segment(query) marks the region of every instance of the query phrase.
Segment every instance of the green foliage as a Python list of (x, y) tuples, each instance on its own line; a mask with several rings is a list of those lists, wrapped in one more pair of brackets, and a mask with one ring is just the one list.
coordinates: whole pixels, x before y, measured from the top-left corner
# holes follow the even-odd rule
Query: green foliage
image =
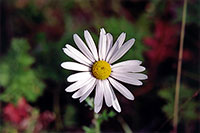
[(89, 105), (90, 109), (94, 109), (94, 99), (89, 97), (85, 100), (87, 104), (88, 107)]
[(109, 111), (105, 110), (101, 113), (103, 114), (100, 114), (98, 118), (98, 122), (101, 123), (104, 121), (106, 121), (110, 118), (114, 117), (116, 114), (116, 113), (112, 111), (108, 112)]
[(25, 7), (18, 10), (17, 9), (15, 13), (21, 17), (26, 18), (26, 20), (27, 20), (31, 22), (39, 23), (43, 21), (45, 17), (44, 16), (42, 11), (38, 8), (36, 4), (35, 5), (33, 0), (30, 0), (30, 1)]
[(67, 105), (66, 110), (64, 116), (64, 125), (67, 127), (71, 127), (75, 125), (76, 123), (76, 119), (75, 121), (76, 116), (75, 118), (76, 114), (76, 110), (73, 105), (69, 105), (71, 104)]
[(127, 37), (126, 41), (127, 40), (131, 38), (135, 38), (136, 40), (134, 45), (127, 53), (122, 59), (122, 60), (133, 59), (144, 60), (143, 55), (143, 53), (146, 48), (144, 44), (143, 43), (142, 39), (149, 34), (149, 27), (150, 21), (147, 21), (147, 17), (146, 15), (142, 15), (137, 21), (138, 22), (133, 23), (133, 24), (127, 21), (126, 19), (122, 18), (119, 19), (115, 18), (106, 19), (104, 23), (105, 23), (105, 28), (107, 31), (108, 32), (112, 33), (116, 40), (118, 36), (119, 36), (121, 32), (125, 32)]
[(64, 35), (63, 36), (58, 42), (48, 41), (48, 40), (45, 33), (38, 33), (35, 37), (35, 39), (38, 45), (38, 47), (39, 48), (35, 49), (34, 53), (36, 56), (37, 61), (36, 64), (37, 67), (36, 68), (38, 73), (40, 73), (39, 77), (40, 76), (43, 79), (47, 79), (55, 82), (60, 84), (64, 82), (64, 77), (66, 77), (66, 74), (70, 74), (70, 71), (67, 71), (62, 68), (61, 68), (60, 64), (65, 61), (69, 61), (72, 60), (71, 58), (65, 55), (62, 49), (66, 43), (67, 41), (69, 44), (73, 44), (72, 41), (72, 34), (68, 33)]
[[(200, 26), (199, 17), (200, 17), (198, 13), (200, 12), (200, 7), (199, 9), (200, 3), (200, 1), (192, 2), (188, 1), (187, 7), (187, 11), (186, 22), (188, 24), (198, 24), (196, 25)], [(183, 6), (180, 6), (180, 7), (176, 9), (177, 16), (175, 20), (173, 21), (177, 22), (181, 22), (182, 20), (182, 16)]]
[(116, 114), (116, 113), (112, 111), (108, 112), (107, 110), (104, 110), (102, 114), (94, 114), (94, 118), (95, 117), (93, 121), (94, 121), (93, 125), (91, 127), (83, 126), (83, 130), (87, 133), (91, 133), (98, 132), (97, 130), (101, 130), (100, 129), (101, 124), (105, 121), (108, 121), (109, 118), (113, 118)]
[[(100, 128), (101, 124), (105, 121), (108, 121), (109, 118), (113, 118), (116, 114), (116, 113), (112, 111), (108, 112), (109, 111), (105, 110), (103, 112), (98, 114), (94, 113), (94, 120), (92, 121), (95, 121), (91, 127), (83, 126), (83, 130), (87, 133), (93, 133), (98, 131), (96, 131), (97, 129), (100, 130)], [(92, 111), (93, 109), (94, 111), (94, 99), (89, 97), (86, 99), (87, 106), (88, 105)]]
[(83, 131), (84, 129), (85, 133), (95, 133), (95, 128), (91, 128), (86, 126), (83, 126)]
[(36, 100), (38, 96), (40, 96), (44, 87), (44, 85), (42, 81), (40, 81), (40, 80), (36, 74), (35, 70), (31, 68), (31, 66), (34, 62), (34, 58), (28, 53), (29, 48), (30, 49), (29, 45), (27, 41), (23, 39), (13, 39), (11, 45), (11, 47), (8, 52), (7, 55), (2, 58), (0, 62), (0, 86), (4, 87), (5, 89), (1, 95), (0, 93), (0, 100), (7, 102), (13, 102), (13, 103), (17, 102), (19, 97), (25, 97), (28, 101), (32, 101), (32, 102)]
[[(198, 114), (197, 114), (196, 110), (197, 111), (198, 104), (194, 99), (190, 99), (193, 97), (194, 92), (195, 91), (190, 88), (185, 87), (187, 86), (182, 85), (180, 89), (179, 104), (179, 111), (180, 119), (184, 119), (183, 120), (188, 122), (188, 121), (197, 119)], [(166, 103), (166, 105), (164, 105), (162, 109), (170, 120), (173, 116), (174, 102), (175, 89), (173, 88), (169, 88), (167, 89), (163, 89), (158, 92), (160, 93), (158, 93), (161, 98), (165, 99)]]

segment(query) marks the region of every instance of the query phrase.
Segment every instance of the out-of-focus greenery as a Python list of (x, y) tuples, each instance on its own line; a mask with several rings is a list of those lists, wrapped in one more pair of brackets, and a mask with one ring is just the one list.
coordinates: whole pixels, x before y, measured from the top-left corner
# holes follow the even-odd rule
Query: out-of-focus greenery
[(108, 121), (109, 118), (113, 118), (116, 114), (116, 113), (112, 111), (108, 112), (109, 111), (105, 110), (100, 114), (95, 114), (95, 119), (97, 120), (93, 121), (97, 123), (93, 123), (94, 125), (89, 126), (91, 127), (83, 126), (83, 130), (87, 133), (92, 133), (97, 132), (96, 129), (99, 125), (99, 129), (101, 125), (104, 121)]
[[(105, 110), (100, 114), (98, 114), (94, 113), (94, 119), (92, 125), (89, 126), (91, 127), (83, 126), (83, 130), (87, 133), (90, 133), (99, 132), (95, 130), (101, 129), (100, 128), (101, 124), (105, 121), (108, 121), (109, 118), (113, 118), (116, 114), (115, 112), (111, 111), (107, 112), (109, 111)], [(94, 110), (94, 99), (89, 97), (86, 99), (87, 106), (88, 104), (90, 108), (92, 110)]]
[[(195, 91), (193, 89), (189, 88), (185, 85), (182, 85), (180, 88), (179, 105), (179, 111), (180, 119), (178, 120), (185, 120), (183, 121), (188, 122), (192, 120), (196, 120), (198, 117), (197, 109), (200, 104), (196, 102), (193, 98)], [(163, 106), (162, 110), (163, 110), (169, 119), (171, 119), (173, 117), (174, 101), (175, 90), (172, 86), (171, 88), (166, 88), (159, 91), (159, 96), (163, 98), (166, 102), (167, 104)]]
[(35, 60), (27, 51), (31, 48), (30, 47), (27, 41), (23, 39), (13, 39), (11, 45), (11, 46), (6, 56), (3, 57), (0, 62), (0, 85), (6, 88), (0, 96), (0, 101), (11, 102), (16, 103), (20, 97), (24, 97), (29, 101), (33, 102), (37, 100), (37, 99), (42, 93), (45, 86), (44, 84), (38, 77), (35, 70), (31, 67)]
[(141, 16), (136, 22), (132, 24), (125, 19), (123, 18), (114, 18), (106, 19), (104, 23), (105, 23), (105, 29), (112, 34), (116, 40), (118, 38), (115, 38), (119, 36), (121, 32), (125, 32), (127, 37), (126, 40), (127, 40), (134, 37), (136, 40), (136, 41), (132, 49), (130, 49), (127, 53), (121, 60), (135, 59), (142, 60), (143, 62), (144, 58), (143, 56), (144, 50), (146, 50), (147, 49), (143, 43), (142, 39), (146, 36), (150, 34), (149, 30), (151, 22), (152, 21), (144, 21), (147, 19), (147, 15), (141, 15)]
[(75, 126), (76, 122), (77, 124), (76, 119), (76, 112), (77, 114), (75, 107), (72, 105), (67, 105), (67, 106), (65, 110), (64, 119), (64, 124), (66, 127), (70, 127)]
[[(199, 9), (200, 3), (200, 1), (197, 0), (198, 1), (194, 2), (189, 3), (191, 2), (188, 3), (187, 12), (187, 16), (186, 20), (187, 24), (198, 24), (200, 27), (200, 20), (199, 22), (200, 17), (199, 15), (198, 18), (196, 14), (200, 12), (200, 7)], [(177, 9), (177, 16), (175, 20), (176, 21), (181, 21), (182, 17), (182, 13), (183, 7), (181, 7)]]

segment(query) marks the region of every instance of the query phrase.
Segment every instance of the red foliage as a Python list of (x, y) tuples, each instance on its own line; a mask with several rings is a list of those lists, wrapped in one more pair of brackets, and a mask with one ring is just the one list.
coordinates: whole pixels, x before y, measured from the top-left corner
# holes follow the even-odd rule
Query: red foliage
[(154, 67), (158, 65), (168, 58), (176, 56), (176, 53), (175, 48), (177, 45), (179, 29), (177, 25), (170, 24), (170, 23), (159, 20), (157, 20), (155, 26), (155, 32), (153, 37), (148, 37), (144, 39), (144, 43), (147, 45), (151, 47), (151, 49), (146, 52), (147, 57), (152, 67)]
[(19, 100), (17, 104), (17, 106), (12, 105), (14, 104), (9, 104), (3, 109), (4, 115), (5, 120), (8, 121), (9, 121), (15, 124), (19, 124), (21, 122), (26, 118), (28, 117), (30, 112), (31, 112), (32, 108), (26, 101), (24, 98), (23, 98), (19, 99)]
[(52, 112), (46, 111), (41, 114), (40, 115), (38, 119), (37, 123), (34, 130), (35, 133), (40, 131), (48, 126), (49, 124), (50, 123), (55, 120), (55, 116)]
[(54, 120), (55, 120), (55, 116), (52, 112), (46, 111), (42, 113), (35, 117), (36, 116), (32, 116), (32, 112), (34, 109), (26, 102), (25, 98), (20, 98), (16, 106), (12, 104), (9, 103), (6, 107), (5, 106), (3, 110), (4, 116), (4, 120), (9, 122), (15, 126), (17, 127), (17, 129), (21, 131), (28, 130), (27, 128), (30, 127), (31, 121), (35, 119), (36, 119), (37, 123), (34, 125), (34, 132), (36, 133), (41, 131), (41, 130), (46, 128), (49, 124), (50, 123)]

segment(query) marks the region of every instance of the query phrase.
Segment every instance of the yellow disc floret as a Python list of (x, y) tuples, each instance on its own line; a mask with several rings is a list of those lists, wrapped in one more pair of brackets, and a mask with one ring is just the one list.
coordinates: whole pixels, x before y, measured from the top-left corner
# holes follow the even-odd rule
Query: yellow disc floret
[(92, 67), (92, 73), (95, 78), (102, 80), (106, 79), (110, 76), (111, 72), (111, 68), (110, 64), (105, 61), (98, 61), (94, 63)]

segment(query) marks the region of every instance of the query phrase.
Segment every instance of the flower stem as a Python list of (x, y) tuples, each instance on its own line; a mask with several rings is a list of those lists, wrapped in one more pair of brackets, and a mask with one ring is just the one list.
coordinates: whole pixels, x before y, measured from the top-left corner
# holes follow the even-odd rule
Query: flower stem
[(95, 129), (95, 133), (100, 133), (100, 124), (102, 124), (98, 121), (99, 117), (99, 114), (95, 113), (94, 114), (94, 119)]
[(184, 0), (183, 10), (182, 17), (182, 23), (181, 30), (180, 43), (179, 52), (178, 63), (178, 67), (176, 81), (175, 95), (174, 108), (174, 113), (173, 124), (174, 132), (176, 133), (177, 131), (178, 118), (179, 102), (179, 96), (180, 86), (181, 70), (182, 64), (183, 48), (184, 37), (185, 31), (186, 15), (187, 4), (187, 0)]

